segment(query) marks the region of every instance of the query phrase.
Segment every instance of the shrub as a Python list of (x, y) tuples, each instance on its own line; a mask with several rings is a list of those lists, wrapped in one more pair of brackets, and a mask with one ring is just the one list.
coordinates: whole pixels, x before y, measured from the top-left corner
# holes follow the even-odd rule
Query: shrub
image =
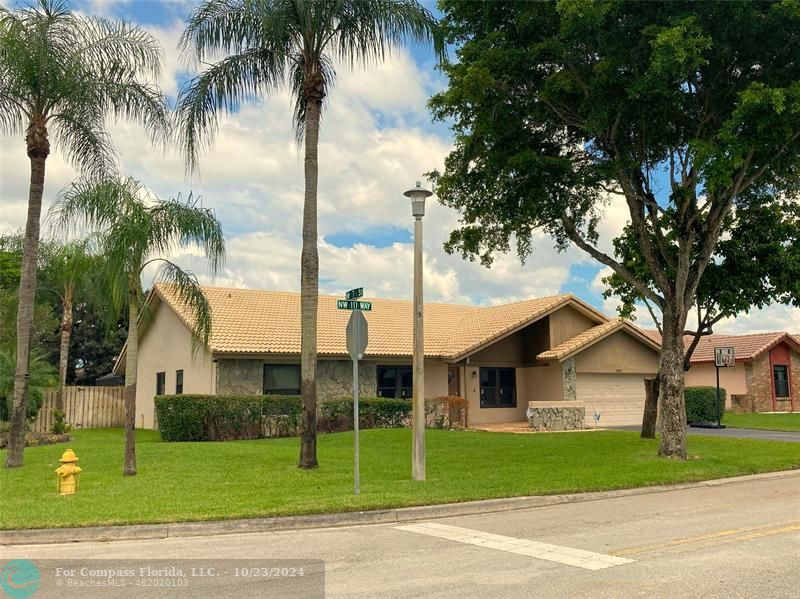
[[(715, 404), (716, 400), (716, 387), (686, 387), (684, 393), (685, 400), (687, 421), (688, 423), (701, 422), (716, 422), (717, 418), (717, 413)], [(726, 397), (726, 390), (720, 387), (720, 419), (724, 416)]]
[(173, 395), (156, 397), (155, 402), (158, 425), (163, 441), (193, 441), (247, 439), (277, 436), (289, 436), (297, 434), (301, 410), (301, 399), (296, 396), (276, 396)]
[[(359, 427), (364, 429), (371, 428), (397, 428), (411, 425), (410, 421), (412, 405), (410, 400), (386, 398), (359, 398)], [(338, 432), (353, 429), (353, 398), (340, 398), (320, 403), (320, 417), (318, 423), (318, 430), (325, 432)]]
[[(298, 434), (302, 409), (301, 399), (296, 396), (262, 396), (170, 395), (155, 397), (156, 415), (162, 439), (166, 441), (208, 441), (293, 436)], [(368, 397), (359, 400), (359, 428), (396, 428), (410, 426), (412, 405), (410, 400)], [(466, 428), (466, 401), (456, 397), (442, 397), (426, 401), (427, 426), (442, 428)], [(339, 432), (353, 429), (353, 398), (340, 398), (319, 403), (318, 432)]]

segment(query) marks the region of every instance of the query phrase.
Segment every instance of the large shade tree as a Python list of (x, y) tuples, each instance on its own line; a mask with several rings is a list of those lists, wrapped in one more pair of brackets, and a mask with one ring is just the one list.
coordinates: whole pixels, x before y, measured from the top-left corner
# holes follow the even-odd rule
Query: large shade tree
[(162, 52), (155, 38), (141, 28), (99, 17), (84, 17), (71, 13), (67, 0), (36, 0), (19, 9), (0, 8), (0, 132), (7, 135), (24, 135), (26, 150), (30, 163), (30, 180), (17, 318), (15, 385), (9, 444), (6, 467), (17, 467), (23, 464), (24, 433), (28, 380), (28, 362), (31, 346), (31, 328), (36, 292), (36, 273), (46, 161), (53, 143), (76, 168), (89, 175), (113, 170), (114, 154), (106, 124), (107, 116), (130, 119), (142, 123), (155, 139), (165, 139), (170, 127), (165, 98), (152, 82), (159, 76)]
[(167, 285), (192, 316), (192, 330), (197, 344), (207, 344), (211, 333), (211, 308), (196, 277), (167, 258), (180, 249), (200, 248), (207, 260), (211, 272), (215, 274), (224, 262), (224, 239), (220, 224), (213, 212), (190, 195), (185, 201), (177, 200), (162, 201), (147, 191), (141, 183), (131, 178), (76, 182), (62, 193), (52, 209), (55, 220), (63, 226), (96, 228), (100, 240), (99, 252), (103, 257), (109, 283), (108, 294), (117, 307), (127, 309), (129, 326), (126, 342), (124, 402), (125, 448), (123, 475), (136, 475), (135, 439), (136, 391), (138, 352), (138, 324), (143, 302), (142, 274), (149, 265), (158, 265), (156, 281)]
[[(619, 275), (658, 308), (663, 316), (662, 348), (659, 367), (662, 426), (659, 454), (668, 457), (686, 458), (685, 411), (683, 397), (683, 331), (699, 285), (717, 245), (726, 218), (743, 194), (758, 192), (769, 197), (796, 199), (800, 170), (800, 15), (797, 2), (645, 2), (573, 0), (557, 2), (474, 2), (470, 0), (440, 0), (447, 39), (455, 48), (458, 59), (444, 69), (450, 86), (431, 100), (435, 117), (452, 120), (456, 145), (436, 179), (438, 197), (461, 212), (463, 224), (450, 238), (448, 248), (489, 262), (494, 252), (515, 247), (523, 257), (530, 253), (532, 232), (542, 230), (552, 235), (559, 249), (574, 244)], [(649, 285), (598, 244), (598, 225), (610, 193), (628, 207), (631, 230), (654, 284)]]
[(295, 103), (293, 125), (299, 143), (304, 143), (305, 188), (302, 233), (301, 274), (301, 391), (303, 407), (299, 467), (316, 468), (316, 408), (317, 317), (319, 264), (317, 242), (318, 143), (322, 109), (334, 83), (334, 60), (351, 65), (369, 65), (383, 59), (387, 51), (408, 39), (433, 44), (440, 51), (435, 18), (415, 0), (206, 0), (191, 14), (182, 41), (183, 49), (199, 63), (221, 58), (188, 82), (180, 95), (177, 108), (181, 142), (190, 170), (196, 169), (200, 151), (213, 140), (221, 112), (236, 112), (241, 103), (289, 87)]
[[(687, 372), (691, 367), (691, 358), (702, 337), (713, 334), (716, 323), (748, 312), (754, 308), (764, 308), (772, 304), (782, 304), (800, 307), (800, 202), (756, 195), (740, 197), (734, 210), (729, 213), (725, 221), (723, 238), (719, 241), (697, 289), (690, 324), (683, 334), (691, 339), (686, 346), (683, 368)], [(617, 296), (621, 301), (618, 310), (622, 316), (636, 319), (637, 307), (644, 305), (658, 330), (662, 334), (660, 312), (638, 290), (615, 272), (603, 279), (607, 285), (604, 297)], [(621, 236), (614, 240), (615, 257), (650, 287), (654, 287), (653, 279), (642, 256), (631, 227), (627, 226)], [(655, 438), (658, 389), (649, 382), (642, 427), (642, 437)]]

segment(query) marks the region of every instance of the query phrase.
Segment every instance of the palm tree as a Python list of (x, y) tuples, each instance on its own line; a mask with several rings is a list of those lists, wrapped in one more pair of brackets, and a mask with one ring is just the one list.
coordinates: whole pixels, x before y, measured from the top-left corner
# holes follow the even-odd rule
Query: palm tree
[(68, 367), (70, 341), (73, 325), (73, 309), (76, 291), (83, 287), (90, 273), (100, 265), (99, 257), (93, 251), (93, 240), (87, 237), (67, 242), (50, 244), (46, 264), (47, 273), (46, 280), (55, 287), (53, 291), (57, 294), (61, 302), (60, 344), (59, 359), (59, 388), (56, 397), (56, 409), (64, 415), (63, 397)]
[(226, 56), (188, 82), (179, 96), (177, 110), (180, 142), (190, 171), (197, 168), (199, 152), (212, 141), (216, 132), (218, 112), (235, 112), (242, 102), (261, 94), (268, 95), (283, 87), (291, 89), (295, 102), (293, 126), (299, 143), (304, 141), (305, 192), (303, 216), (301, 267), (301, 391), (303, 407), (299, 467), (316, 468), (316, 377), (318, 280), (319, 266), (317, 237), (318, 136), (323, 103), (332, 88), (335, 76), (333, 60), (339, 60), (351, 65), (368, 65), (383, 59), (387, 51), (409, 38), (424, 43), (432, 42), (441, 57), (443, 51), (434, 16), (415, 0), (207, 0), (191, 13), (181, 44), (184, 50), (200, 63), (217, 55)]
[(106, 116), (125, 117), (142, 123), (154, 139), (166, 141), (169, 130), (169, 117), (165, 98), (155, 85), (140, 81), (139, 77), (158, 78), (163, 53), (155, 38), (140, 28), (102, 18), (77, 16), (70, 11), (66, 0), (34, 0), (31, 6), (15, 10), (0, 8), (0, 133), (11, 135), (24, 135), (31, 167), (28, 204), (17, 318), (17, 347), (13, 407), (6, 467), (22, 466), (24, 446), (24, 418), (27, 400), (27, 376), (31, 342), (31, 326), (36, 290), (36, 269), (39, 246), (41, 209), (45, 177), (45, 164), (53, 142), (82, 173), (95, 174), (112, 171), (115, 157), (105, 123)]
[(123, 475), (136, 475), (134, 430), (135, 426), (138, 347), (138, 326), (143, 296), (141, 280), (143, 270), (150, 264), (161, 263), (156, 280), (172, 287), (179, 300), (193, 316), (194, 338), (198, 344), (207, 344), (211, 333), (211, 309), (195, 276), (164, 257), (179, 248), (200, 247), (209, 262), (211, 272), (215, 274), (224, 262), (224, 239), (220, 224), (211, 210), (203, 207), (190, 195), (185, 202), (178, 200), (161, 201), (146, 190), (139, 181), (128, 179), (105, 179), (99, 182), (78, 181), (61, 193), (52, 211), (55, 221), (63, 226), (92, 226), (97, 228), (101, 241), (99, 251), (105, 261), (111, 299), (119, 310), (127, 306), (129, 322), (127, 339), (124, 400), (125, 406), (125, 450)]

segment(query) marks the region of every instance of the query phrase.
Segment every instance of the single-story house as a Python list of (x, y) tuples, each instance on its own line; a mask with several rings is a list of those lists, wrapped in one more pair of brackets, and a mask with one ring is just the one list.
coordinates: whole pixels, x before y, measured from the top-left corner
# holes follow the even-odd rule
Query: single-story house
[[(726, 389), (728, 396), (728, 408), (737, 411), (760, 412), (778, 411), (783, 412), (800, 410), (800, 388), (798, 384), (800, 375), (800, 340), (785, 331), (742, 335), (724, 335), (716, 334), (703, 337), (694, 352), (690, 361), (691, 367), (685, 374), (685, 385), (690, 386), (716, 386), (716, 372), (714, 360), (714, 350), (718, 347), (734, 347), (735, 367), (720, 368), (720, 386)], [(692, 338), (685, 337), (687, 348)]]
[[(656, 374), (660, 348), (657, 342), (626, 320), (610, 319), (573, 295), (558, 295), (490, 307), (429, 303), (424, 306), (425, 397), (453, 395), (468, 399), (470, 424), (525, 421), (530, 401), (534, 407), (585, 406), (586, 425), (593, 425), (595, 413), (600, 415), (600, 425), (641, 423), (644, 398), (643, 379)], [(210, 343), (193, 353), (188, 312), (169, 288), (158, 284), (148, 297), (149, 317), (140, 321), (137, 391), (137, 425), (155, 428), (153, 397), (157, 394), (192, 393), (203, 394), (299, 394), (300, 298), (298, 293), (204, 287), (214, 317)], [(369, 325), (369, 344), (359, 370), (360, 395), (410, 398), (412, 390), (412, 302), (378, 297), (365, 315)], [(345, 333), (349, 312), (336, 308), (336, 297), (320, 296), (318, 316), (318, 396), (320, 401), (352, 395), (352, 365), (346, 350)], [(114, 369), (123, 374), (126, 356), (124, 349)]]

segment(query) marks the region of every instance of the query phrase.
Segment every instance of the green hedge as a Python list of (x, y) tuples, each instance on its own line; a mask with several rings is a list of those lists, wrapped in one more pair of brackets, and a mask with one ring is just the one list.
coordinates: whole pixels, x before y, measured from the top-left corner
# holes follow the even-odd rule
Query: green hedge
[(301, 411), (301, 399), (296, 396), (245, 396), (172, 395), (155, 397), (155, 403), (158, 425), (163, 441), (195, 441), (261, 438), (271, 436), (289, 436), (297, 433)]
[[(155, 397), (155, 402), (158, 425), (163, 441), (201, 441), (293, 436), (298, 434), (301, 414), (301, 399), (297, 396), (243, 396), (172, 395)], [(411, 411), (411, 402), (407, 400), (376, 398), (366, 398), (359, 400), (360, 428), (395, 428), (409, 425)], [(344, 398), (320, 403), (320, 416), (317, 429), (322, 432), (337, 432), (352, 429), (353, 417), (352, 399)]]
[[(699, 386), (697, 387), (686, 387), (684, 392), (687, 421), (688, 423), (701, 422), (717, 422), (717, 413), (715, 405), (716, 399), (716, 387)], [(720, 418), (724, 417), (726, 397), (726, 392), (724, 388), (720, 388)]]
[[(359, 400), (359, 428), (399, 428), (410, 425), (412, 405), (410, 400), (385, 398), (364, 398)], [(330, 400), (320, 403), (320, 416), (317, 429), (324, 432), (337, 432), (353, 429), (353, 398), (342, 398), (334, 400)]]

